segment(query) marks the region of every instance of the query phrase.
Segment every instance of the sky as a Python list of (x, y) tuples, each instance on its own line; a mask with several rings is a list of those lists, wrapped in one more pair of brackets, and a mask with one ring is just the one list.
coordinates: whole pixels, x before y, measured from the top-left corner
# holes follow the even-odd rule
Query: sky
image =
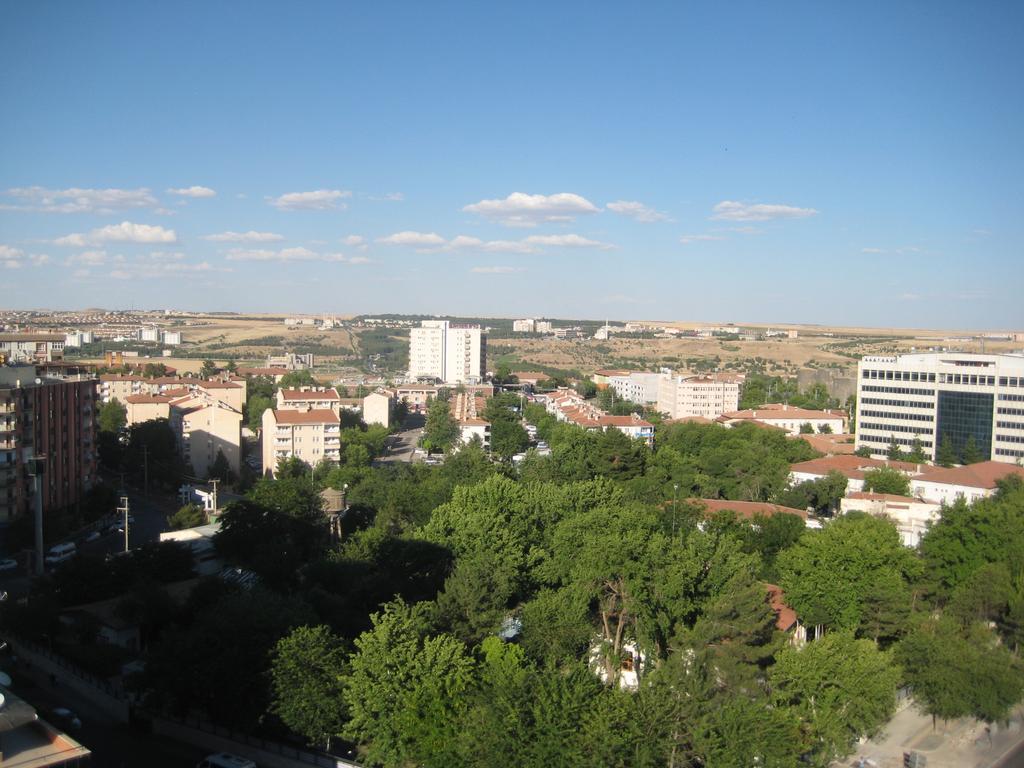
[(1022, 2), (513, 2), (64, 2), (7, 0), (0, 10), (0, 308), (165, 308), (283, 313), (413, 313), (797, 323), (927, 328), (1024, 329), (1024, 120)]

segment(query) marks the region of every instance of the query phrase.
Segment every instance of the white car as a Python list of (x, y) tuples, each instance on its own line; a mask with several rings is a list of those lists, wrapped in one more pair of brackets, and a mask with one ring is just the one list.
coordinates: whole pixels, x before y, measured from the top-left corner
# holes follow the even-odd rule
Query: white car
[(101, 537), (101, 532), (94, 530), (89, 533), (84, 537), (83, 542), (91, 542), (96, 540)]
[(8, 558), (0, 560), (0, 572), (14, 571), (18, 569), (18, 564), (17, 560)]

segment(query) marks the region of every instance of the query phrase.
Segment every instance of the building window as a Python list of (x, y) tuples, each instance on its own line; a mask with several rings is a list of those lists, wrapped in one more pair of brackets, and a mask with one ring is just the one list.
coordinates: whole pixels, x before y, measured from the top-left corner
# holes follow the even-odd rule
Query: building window
[(985, 457), (991, 457), (993, 408), (993, 395), (984, 393), (940, 391), (938, 395), (937, 418), (937, 434), (940, 446), (948, 437), (958, 455), (962, 454), (971, 437), (978, 452)]

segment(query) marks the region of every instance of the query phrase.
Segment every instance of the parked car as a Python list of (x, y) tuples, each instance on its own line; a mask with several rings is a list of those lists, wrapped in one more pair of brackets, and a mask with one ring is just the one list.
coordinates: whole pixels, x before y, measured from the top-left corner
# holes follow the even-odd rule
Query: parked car
[(48, 714), (47, 718), (52, 724), (65, 731), (81, 729), (82, 723), (80, 719), (72, 710), (65, 707), (58, 707), (51, 710)]
[(257, 768), (257, 764), (252, 761), (229, 753), (217, 753), (209, 755), (197, 764), (196, 768)]
[(17, 560), (8, 558), (0, 560), (0, 572), (14, 571), (18, 569), (18, 564)]
[(100, 539), (101, 535), (100, 531), (95, 530), (90, 532), (83, 538), (83, 542), (87, 543)]
[(72, 541), (52, 546), (45, 556), (44, 561), (47, 566), (55, 566), (65, 562), (74, 557), (77, 553), (77, 547)]

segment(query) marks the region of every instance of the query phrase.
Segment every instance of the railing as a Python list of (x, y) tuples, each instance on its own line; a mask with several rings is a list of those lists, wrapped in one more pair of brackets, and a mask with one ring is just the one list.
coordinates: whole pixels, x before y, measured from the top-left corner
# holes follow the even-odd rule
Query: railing
[(166, 714), (159, 714), (154, 716), (200, 731), (297, 761), (304, 764), (326, 768), (363, 768), (359, 763), (321, 753), (314, 752), (238, 731), (209, 722), (194, 716), (178, 717)]
[(44, 657), (89, 685), (114, 698), (123, 701), (129, 700), (127, 694), (122, 685), (114, 685), (107, 680), (99, 677), (79, 667), (64, 657), (46, 648), (31, 641), (15, 636), (17, 643), (27, 648), (36, 654)]

